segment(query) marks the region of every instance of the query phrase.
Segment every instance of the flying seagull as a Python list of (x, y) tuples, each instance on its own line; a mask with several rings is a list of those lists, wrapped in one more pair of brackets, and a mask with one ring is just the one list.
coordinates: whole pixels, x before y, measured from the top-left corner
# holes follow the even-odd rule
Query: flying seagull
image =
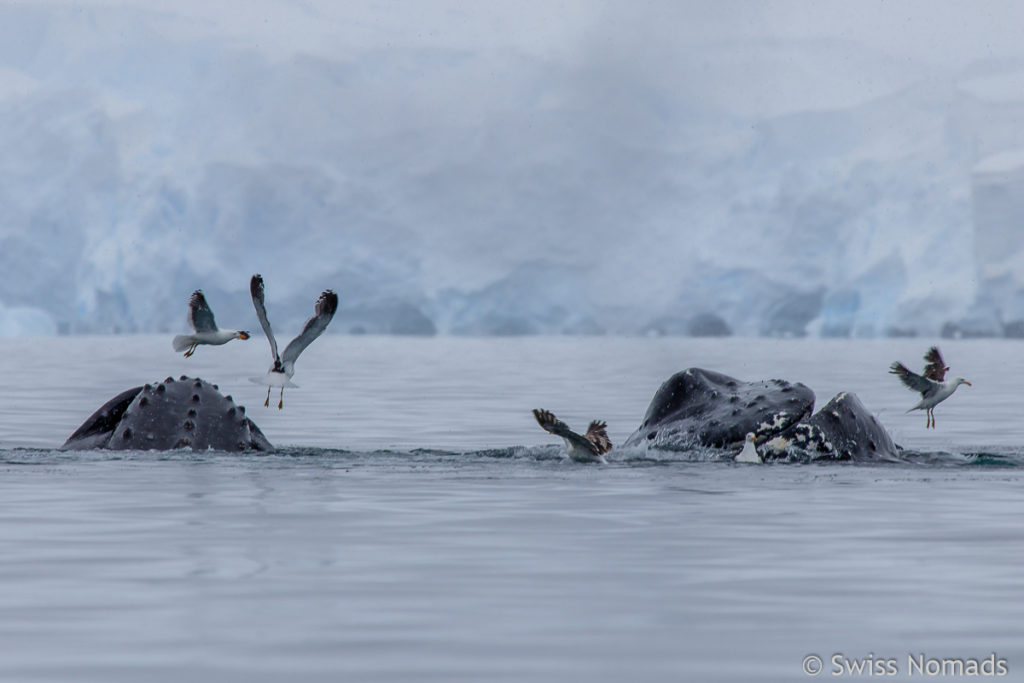
[(294, 363), (303, 350), (315, 339), (323, 333), (332, 319), (338, 307), (338, 295), (329, 289), (322, 292), (316, 303), (314, 316), (307, 320), (302, 332), (292, 340), (279, 356), (277, 343), (267, 316), (264, 301), (264, 283), (261, 274), (256, 274), (251, 278), (250, 287), (251, 296), (259, 320), (269, 342), (274, 362), (264, 377), (249, 378), (256, 384), (268, 384), (268, 391), (264, 406), (269, 406), (271, 387), (280, 387), (281, 391), (278, 408), (283, 408), (283, 388), (288, 387), (298, 387), (289, 380), (294, 374)]
[(208, 304), (202, 291), (197, 290), (192, 293), (189, 302), (189, 322), (196, 333), (188, 335), (176, 335), (171, 343), (176, 352), (185, 351), (184, 356), (189, 357), (194, 353), (198, 345), (222, 345), (235, 338), (246, 340), (250, 337), (249, 332), (217, 328), (213, 313)]
[(746, 433), (745, 442), (743, 448), (734, 458), (734, 462), (755, 463), (762, 463), (763, 461), (756, 449), (756, 438), (754, 433)]
[(597, 462), (608, 464), (603, 455), (612, 449), (612, 444), (606, 433), (607, 424), (603, 421), (592, 421), (584, 435), (573, 432), (565, 423), (559, 420), (550, 411), (534, 409), (532, 412), (540, 426), (548, 432), (562, 437), (565, 441), (570, 459), (577, 462)]
[(934, 407), (952, 395), (960, 384), (972, 386), (970, 382), (960, 377), (945, 382), (945, 376), (949, 368), (945, 363), (937, 347), (931, 347), (924, 357), (927, 363), (923, 375), (918, 375), (899, 362), (895, 362), (891, 365), (890, 373), (898, 375), (902, 382), (909, 388), (920, 393), (922, 397), (921, 401), (906, 412), (924, 408), (927, 416), (926, 428), (935, 428)]

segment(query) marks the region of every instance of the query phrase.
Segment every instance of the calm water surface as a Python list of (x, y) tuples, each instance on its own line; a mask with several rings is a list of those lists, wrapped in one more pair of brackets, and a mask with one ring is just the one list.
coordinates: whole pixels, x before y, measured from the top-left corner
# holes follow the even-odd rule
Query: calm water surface
[[(939, 658), (1003, 658), (1010, 672), (1000, 680), (1024, 680), (1024, 432), (1020, 345), (999, 340), (942, 344), (951, 371), (974, 382), (937, 409), (938, 430), (925, 430), (923, 413), (903, 414), (915, 398), (885, 371), (892, 359), (919, 366), (927, 341), (798, 341), (651, 339), (404, 339), (332, 336), (319, 340), (302, 356), (283, 411), (262, 406), (265, 391), (246, 379), (264, 373), (270, 356), (262, 338), (201, 350), (187, 361), (171, 353), (169, 337), (0, 340), (6, 389), (0, 419), (0, 679), (15, 681), (804, 681), (801, 662), (811, 652), (825, 659), (822, 677), (834, 680), (830, 658), (895, 658), (906, 681), (908, 654)], [(782, 377), (811, 385), (821, 405), (839, 390), (855, 391), (911, 455), (900, 465), (741, 465), (703, 461), (699, 455), (615, 451), (608, 466), (575, 466), (534, 422), (529, 409), (547, 407), (574, 426), (603, 417), (616, 444), (637, 426), (659, 382), (687, 366), (703, 366), (747, 379)], [(53, 451), (100, 404), (127, 387), (185, 373), (205, 377), (236, 397), (280, 451), (271, 455)]]

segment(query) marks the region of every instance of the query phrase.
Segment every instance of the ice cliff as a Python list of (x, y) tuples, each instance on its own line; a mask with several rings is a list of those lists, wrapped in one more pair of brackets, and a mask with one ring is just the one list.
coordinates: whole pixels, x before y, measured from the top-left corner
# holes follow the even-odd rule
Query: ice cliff
[(374, 38), (345, 43), (363, 26), (337, 24), (338, 46), (280, 49), (227, 34), (201, 21), (144, 7), (55, 3), (0, 6), (0, 207), (0, 335), (182, 330), (189, 292), (202, 287), (223, 322), (256, 328), (246, 291), (249, 275), (263, 273), (280, 326), (300, 325), (321, 289), (335, 288), (342, 301), (334, 331), (410, 334), (711, 334), (866, 336), (939, 332), (948, 323), (977, 327), (1024, 318), (1024, 254), (1014, 238), (996, 254), (975, 253), (976, 217), (994, 212), (1009, 226), (1023, 226), (1024, 206), (1009, 202), (987, 210), (987, 197), (1016, 182), (1015, 165), (978, 193), (987, 158), (1024, 145), (1013, 119), (1024, 107), (1016, 81), (1024, 62), (981, 63), (952, 75), (846, 43), (808, 41), (740, 48), (728, 42), (681, 46), (667, 54), (618, 51), (584, 43), (541, 52), (506, 43), (487, 46)]

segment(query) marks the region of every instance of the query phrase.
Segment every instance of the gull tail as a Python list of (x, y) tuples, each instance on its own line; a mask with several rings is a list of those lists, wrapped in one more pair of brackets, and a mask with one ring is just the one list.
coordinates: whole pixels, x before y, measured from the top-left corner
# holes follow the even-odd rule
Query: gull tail
[(191, 336), (187, 335), (177, 335), (172, 339), (172, 344), (174, 351), (179, 352), (186, 350), (193, 342)]

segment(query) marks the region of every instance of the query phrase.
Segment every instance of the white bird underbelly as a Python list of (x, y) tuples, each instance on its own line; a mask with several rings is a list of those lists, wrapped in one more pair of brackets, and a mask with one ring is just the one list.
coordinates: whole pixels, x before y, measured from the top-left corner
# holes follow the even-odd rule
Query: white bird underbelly
[(249, 377), (250, 381), (257, 384), (283, 388), (298, 388), (298, 385), (294, 384), (286, 373), (270, 371), (264, 377)]
[(196, 343), (211, 345), (222, 345), (238, 337), (238, 333), (233, 330), (217, 330), (210, 332), (200, 332), (190, 335)]
[(735, 456), (734, 461), (736, 462), (751, 463), (762, 463), (763, 461), (757, 450), (753, 440), (748, 438), (745, 442), (741, 452)]
[(175, 351), (182, 351), (194, 345), (223, 345), (239, 336), (234, 330), (218, 330), (214, 331), (201, 332), (185, 335), (179, 335), (174, 337), (172, 341), (172, 345)]
[(947, 384), (930, 397), (924, 398), (910, 410), (927, 409), (934, 407), (948, 398), (956, 391), (958, 385), (954, 384)]

